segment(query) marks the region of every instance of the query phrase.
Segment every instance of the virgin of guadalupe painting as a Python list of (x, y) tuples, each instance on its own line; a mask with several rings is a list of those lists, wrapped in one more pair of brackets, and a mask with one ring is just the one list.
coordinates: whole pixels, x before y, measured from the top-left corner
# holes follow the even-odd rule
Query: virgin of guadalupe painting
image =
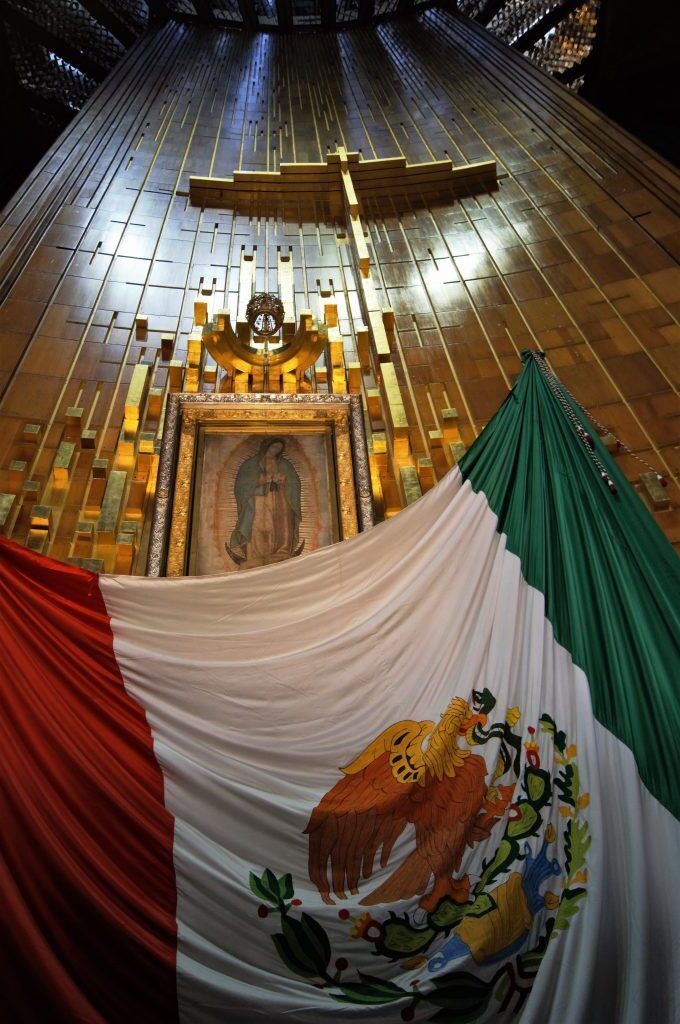
[(240, 571), (270, 565), (306, 554), (339, 539), (338, 508), (331, 430), (321, 429), (281, 433), (250, 431), (238, 429), (205, 429), (198, 444), (196, 495), (191, 533), (190, 574)]
[(175, 576), (277, 570), (287, 561), (306, 557), (320, 548), (351, 537), (372, 525), (371, 479), (366, 449), (361, 397), (353, 395), (254, 394), (170, 394), (167, 405), (158, 478), (158, 493), (148, 548), (147, 571), (150, 576)]
[(234, 484), (238, 518), (225, 549), (231, 560), (242, 568), (266, 565), (300, 555), (305, 545), (305, 540), (300, 541), (301, 501), (302, 484), (296, 468), (286, 456), (286, 440), (281, 437), (263, 438), (257, 454), (244, 460), (238, 470)]

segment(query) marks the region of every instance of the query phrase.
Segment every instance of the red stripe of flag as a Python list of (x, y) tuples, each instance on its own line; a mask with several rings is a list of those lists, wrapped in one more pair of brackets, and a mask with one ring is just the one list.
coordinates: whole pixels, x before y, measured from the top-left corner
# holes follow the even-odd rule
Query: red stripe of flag
[(176, 887), (173, 863), (173, 819), (164, 806), (163, 777), (153, 752), (152, 735), (143, 710), (127, 693), (114, 655), (111, 627), (95, 574), (46, 559), (0, 538), (0, 692), (2, 699), (0, 762), (2, 778), (0, 890), (2, 927), (10, 931), (2, 945), (1, 1018), (14, 1022), (80, 1022), (168, 1024), (178, 1020), (176, 980)]

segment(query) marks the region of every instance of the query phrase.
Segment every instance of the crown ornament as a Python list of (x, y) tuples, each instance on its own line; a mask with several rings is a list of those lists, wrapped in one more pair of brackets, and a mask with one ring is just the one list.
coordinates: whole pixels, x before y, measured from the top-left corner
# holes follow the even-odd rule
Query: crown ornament
[(271, 337), (279, 332), (284, 322), (285, 313), (284, 306), (280, 298), (275, 294), (263, 292), (254, 294), (249, 301), (246, 308), (246, 319), (254, 335), (265, 338)]

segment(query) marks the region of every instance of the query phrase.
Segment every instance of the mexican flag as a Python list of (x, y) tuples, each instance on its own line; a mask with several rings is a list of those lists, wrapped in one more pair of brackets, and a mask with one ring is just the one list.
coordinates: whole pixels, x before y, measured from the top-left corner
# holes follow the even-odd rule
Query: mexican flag
[(6, 1021), (150, 1024), (285, 1021), (503, 1021), (616, 1024), (680, 1021), (680, 888), (674, 875), (680, 852), (680, 631), (678, 559), (606, 451), (539, 357), (529, 356), (515, 388), (455, 471), (397, 517), (354, 539), (271, 567), (223, 576), (159, 579), (91, 575), (3, 541), (0, 547), (2, 927), (1, 1015)]

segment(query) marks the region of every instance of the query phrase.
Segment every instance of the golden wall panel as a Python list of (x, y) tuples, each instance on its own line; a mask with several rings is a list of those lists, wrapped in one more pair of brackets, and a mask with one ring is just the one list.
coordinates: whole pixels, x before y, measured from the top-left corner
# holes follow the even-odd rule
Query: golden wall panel
[[(671, 480), (664, 500), (647, 476), (648, 468), (621, 451), (616, 457), (671, 540), (680, 545), (680, 401), (680, 180), (670, 166), (467, 20), (433, 9), (412, 20), (344, 33), (300, 37), (236, 34), (171, 23), (136, 44), (4, 211), (0, 233), (0, 531), (57, 557), (116, 571), (143, 572), (166, 390), (193, 387), (208, 391), (222, 387), (222, 370), (188, 350), (197, 302), (230, 310), (234, 321), (249, 288), (277, 290), (281, 259), (286, 265), (287, 320), (308, 309), (323, 323), (326, 303), (338, 306), (334, 349), (312, 374), (313, 387), (361, 390), (369, 428), (372, 480), (381, 514), (392, 514), (442, 476), (484, 427), (519, 373), (521, 349), (540, 346), (565, 384), (607, 429)], [(495, 159), (499, 186), (453, 202), (412, 194), (359, 199), (361, 220), (370, 263), (370, 296), (357, 275), (352, 226), (321, 197), (304, 206), (284, 199), (265, 213), (256, 196), (233, 210), (190, 205), (189, 176), (229, 178), (235, 170), (277, 171), (282, 162), (323, 163), (341, 147), (366, 159), (404, 157), (410, 164), (451, 159), (456, 166)], [(385, 351), (368, 358), (366, 302)], [(337, 356), (341, 340), (346, 371)]]

